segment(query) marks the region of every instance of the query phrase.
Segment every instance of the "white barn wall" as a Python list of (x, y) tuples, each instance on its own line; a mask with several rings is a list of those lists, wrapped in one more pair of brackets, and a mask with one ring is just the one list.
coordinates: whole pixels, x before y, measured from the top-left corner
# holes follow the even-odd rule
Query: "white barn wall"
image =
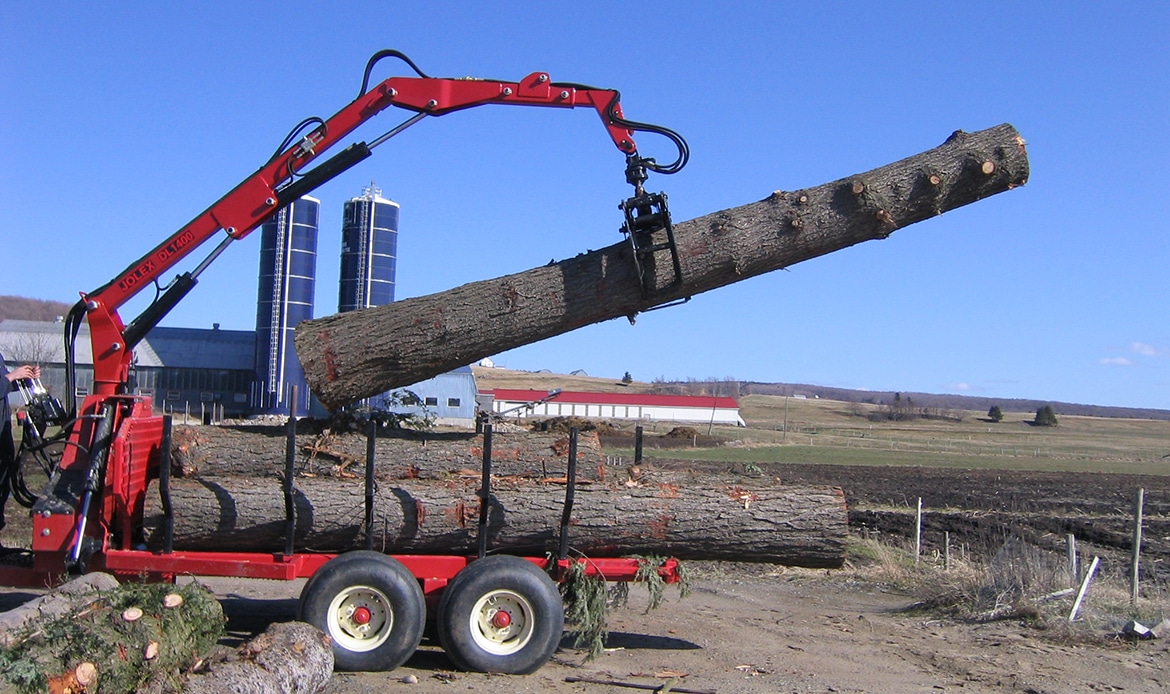
[(527, 401), (496, 399), (493, 404), (493, 411), (497, 414), (512, 410), (508, 415), (515, 418), (573, 416), (625, 420), (658, 421), (746, 426), (737, 408), (711, 407), (689, 407), (646, 405), (623, 405), (580, 403), (560, 403), (553, 401), (536, 404), (526, 409)]

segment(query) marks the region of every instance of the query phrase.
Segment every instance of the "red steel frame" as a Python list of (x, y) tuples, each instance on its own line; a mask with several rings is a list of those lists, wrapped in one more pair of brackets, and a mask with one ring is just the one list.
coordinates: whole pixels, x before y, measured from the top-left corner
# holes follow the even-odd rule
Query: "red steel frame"
[[(181, 575), (193, 575), (288, 580), (308, 577), (337, 554), (183, 551), (165, 553), (134, 548), (135, 524), (141, 522), (149, 482), (158, 478), (163, 417), (151, 414), (151, 398), (143, 396), (89, 396), (83, 408), (83, 414), (93, 414), (103, 402), (113, 399), (119, 404), (109, 456), (110, 464), (100, 494), (96, 494), (86, 535), (100, 544), (87, 565), (88, 570), (106, 571), (128, 580), (170, 581)], [(76, 509), (66, 513), (33, 513), (32, 567), (0, 566), (0, 585), (48, 588), (62, 581), (67, 553), (76, 541)], [(427, 597), (435, 597), (458, 572), (475, 560), (476, 556), (448, 555), (390, 555), (404, 564), (419, 581)], [(641, 561), (633, 558), (602, 558), (560, 559), (526, 557), (529, 561), (550, 572), (557, 581), (563, 580), (572, 564), (582, 562), (587, 575), (600, 576), (610, 581), (634, 581), (641, 567)], [(677, 561), (668, 558), (657, 570), (668, 584), (679, 581)], [(77, 436), (92, 440), (95, 419), (83, 417)]]

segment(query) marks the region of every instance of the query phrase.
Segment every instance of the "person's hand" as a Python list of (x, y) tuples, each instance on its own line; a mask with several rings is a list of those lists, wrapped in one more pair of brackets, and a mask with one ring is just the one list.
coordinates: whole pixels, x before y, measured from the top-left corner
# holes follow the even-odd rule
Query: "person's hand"
[(40, 378), (40, 374), (41, 370), (39, 366), (26, 365), (22, 365), (10, 371), (6, 376), (10, 382), (20, 379), (25, 379)]

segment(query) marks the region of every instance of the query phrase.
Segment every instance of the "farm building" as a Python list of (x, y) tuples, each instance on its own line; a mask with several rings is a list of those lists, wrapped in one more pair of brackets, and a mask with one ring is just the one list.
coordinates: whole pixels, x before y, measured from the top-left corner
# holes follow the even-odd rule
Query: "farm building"
[[(214, 408), (229, 417), (249, 413), (248, 390), (254, 378), (253, 361), (255, 333), (251, 331), (220, 330), (217, 325), (213, 330), (157, 327), (135, 348), (135, 364), (132, 379), (135, 394), (153, 396), (155, 407), (170, 412), (189, 413), (197, 416)], [(10, 368), (21, 363), (35, 363), (43, 366), (42, 382), (53, 393), (65, 401), (65, 358), (61, 323), (9, 319), (0, 323), (0, 347)], [(76, 346), (77, 379), (74, 396), (79, 405), (92, 387), (93, 370), (88, 324), (81, 325)]]
[(475, 379), (470, 366), (465, 366), (417, 383), (402, 389), (410, 392), (417, 396), (421, 402), (421, 406), (405, 406), (394, 402), (391, 393), (371, 399), (371, 405), (400, 413), (409, 413), (417, 415), (427, 414), (434, 418), (434, 424), (451, 426), (474, 427), (477, 408)]
[(514, 417), (543, 417), (574, 416), (595, 418), (695, 423), (747, 426), (740, 415), (737, 401), (731, 397), (666, 395), (497, 389), (489, 392), (494, 397), (491, 408), (494, 413)]
[[(235, 417), (272, 413), (270, 408), (262, 407), (248, 394), (260, 385), (254, 366), (256, 332), (224, 329), (209, 329), (155, 327), (135, 349), (135, 364), (132, 377), (134, 394), (152, 396), (156, 410), (203, 419), (205, 415)], [(0, 349), (10, 369), (22, 363), (37, 363), (43, 366), (42, 383), (55, 395), (66, 402), (63, 323), (7, 319), (0, 323)], [(477, 389), (470, 367), (464, 367), (405, 388), (418, 395), (437, 424), (473, 427), (475, 422)], [(93, 374), (88, 324), (82, 323), (76, 345), (77, 381), (74, 396), (78, 406), (91, 391)], [(317, 417), (327, 416), (324, 409), (313, 401), (310, 412)], [(15, 407), (23, 404), (18, 394), (11, 394), (10, 401)], [(370, 404), (383, 407), (383, 396)]]

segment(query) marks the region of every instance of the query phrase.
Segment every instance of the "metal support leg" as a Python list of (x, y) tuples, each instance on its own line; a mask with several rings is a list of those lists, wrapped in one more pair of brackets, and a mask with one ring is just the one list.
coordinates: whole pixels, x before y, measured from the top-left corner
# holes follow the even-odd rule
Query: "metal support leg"
[[(284, 555), (291, 556), (294, 552), (294, 546), (296, 527), (296, 512), (293, 491), (293, 482), (296, 453), (296, 416), (290, 406), (290, 413), (286, 428), (286, 450), (284, 476), (282, 487), (284, 499), (286, 518), (285, 547)], [(293, 403), (295, 403), (295, 388), (294, 390)]]
[(575, 484), (577, 461), (577, 451), (579, 431), (577, 427), (570, 428), (568, 469), (567, 478), (566, 493), (560, 528), (558, 559), (563, 560), (567, 558), (568, 544), (568, 531), (571, 520), (572, 512), (575, 496)]
[(492, 427), (489, 421), (484, 427), (484, 437), (481, 486), (480, 495), (480, 512), (477, 530), (478, 558), (484, 558), (487, 548), (488, 522), (490, 506), (491, 486), (490, 478), (491, 474), (491, 461)]
[(365, 480), (365, 518), (364, 522), (365, 544), (365, 550), (373, 550), (373, 530), (375, 510), (375, 490), (374, 467), (376, 448), (377, 423), (372, 418), (367, 424), (367, 438)]
[(174, 525), (174, 516), (171, 495), (171, 479), (172, 457), (171, 453), (172, 443), (172, 427), (173, 421), (171, 415), (165, 415), (163, 419), (163, 430), (160, 448), (159, 489), (164, 518), (164, 537), (163, 554), (173, 553)]

